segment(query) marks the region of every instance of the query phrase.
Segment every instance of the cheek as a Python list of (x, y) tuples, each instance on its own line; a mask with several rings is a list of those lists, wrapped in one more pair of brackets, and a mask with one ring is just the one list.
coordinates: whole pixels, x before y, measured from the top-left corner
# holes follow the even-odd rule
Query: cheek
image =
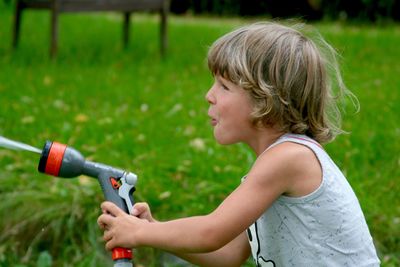
[(217, 124), (214, 128), (214, 136), (217, 142), (224, 145), (231, 144), (244, 141), (247, 139), (247, 134), (252, 126), (250, 118), (248, 113), (245, 113), (237, 109), (229, 112), (229, 116), (222, 116)]
[(246, 102), (241, 101), (243, 102), (238, 103), (235, 107), (230, 109), (229, 112), (231, 115), (232, 120), (234, 123), (241, 124), (241, 126), (244, 126), (250, 124), (252, 120), (252, 115), (251, 115), (253, 111), (250, 105)]

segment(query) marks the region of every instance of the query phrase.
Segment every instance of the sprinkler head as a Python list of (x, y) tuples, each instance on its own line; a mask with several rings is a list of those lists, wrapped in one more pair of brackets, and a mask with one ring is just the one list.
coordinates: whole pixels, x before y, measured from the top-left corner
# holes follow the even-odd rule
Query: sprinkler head
[(58, 176), (60, 171), (61, 166), (63, 161), (64, 154), (67, 147), (66, 145), (55, 142), (50, 141), (46, 141), (46, 142), (42, 151), (38, 167), (39, 172), (49, 174), (54, 176)]

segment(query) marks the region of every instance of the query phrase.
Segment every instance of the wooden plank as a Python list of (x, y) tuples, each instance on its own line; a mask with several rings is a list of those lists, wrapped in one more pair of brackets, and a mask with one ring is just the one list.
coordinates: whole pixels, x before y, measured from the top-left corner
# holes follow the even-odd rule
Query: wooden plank
[(161, 11), (163, 6), (163, 0), (137, 0), (133, 1), (121, 0), (60, 0), (60, 12), (80, 12), (103, 11), (116, 11), (123, 12), (146, 11)]

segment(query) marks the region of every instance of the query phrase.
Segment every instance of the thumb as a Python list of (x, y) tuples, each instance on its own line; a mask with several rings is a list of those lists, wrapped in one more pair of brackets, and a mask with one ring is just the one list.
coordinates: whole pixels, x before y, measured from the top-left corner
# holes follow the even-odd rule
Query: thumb
[(147, 212), (145, 211), (149, 211), (149, 207), (147, 203), (142, 202), (138, 202), (140, 203), (137, 203), (133, 206), (132, 213), (133, 216), (139, 216), (141, 214)]

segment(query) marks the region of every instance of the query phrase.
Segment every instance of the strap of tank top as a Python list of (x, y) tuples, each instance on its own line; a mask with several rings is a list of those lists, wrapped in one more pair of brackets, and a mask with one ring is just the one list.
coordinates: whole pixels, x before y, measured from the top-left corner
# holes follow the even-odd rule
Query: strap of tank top
[(277, 145), (286, 141), (295, 140), (297, 140), (301, 142), (308, 142), (311, 144), (315, 145), (321, 149), (324, 150), (323, 148), (318, 142), (311, 138), (307, 136), (303, 135), (288, 133), (287, 133), (278, 138), (275, 142), (265, 149), (258, 157), (259, 157), (268, 150), (273, 147)]
[[(323, 149), (321, 145), (316, 141), (313, 139), (304, 135), (285, 134), (282, 138), (295, 139), (303, 141), (310, 142), (318, 146), (322, 149)], [(279, 141), (279, 140), (280, 139), (276, 140)]]

